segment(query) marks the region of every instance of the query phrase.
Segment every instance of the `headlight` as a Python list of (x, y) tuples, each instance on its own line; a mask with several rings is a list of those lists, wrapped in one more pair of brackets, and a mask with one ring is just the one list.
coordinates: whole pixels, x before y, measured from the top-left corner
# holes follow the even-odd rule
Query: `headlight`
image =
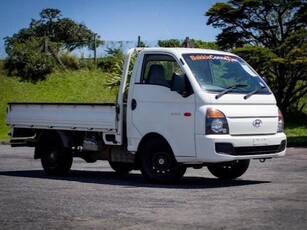
[(228, 123), (224, 114), (220, 111), (215, 109), (209, 108), (208, 110), (207, 108), (206, 123), (206, 134), (229, 134), (229, 130)]
[(284, 128), (284, 121), (282, 113), (278, 108), (278, 123), (277, 132), (283, 132)]

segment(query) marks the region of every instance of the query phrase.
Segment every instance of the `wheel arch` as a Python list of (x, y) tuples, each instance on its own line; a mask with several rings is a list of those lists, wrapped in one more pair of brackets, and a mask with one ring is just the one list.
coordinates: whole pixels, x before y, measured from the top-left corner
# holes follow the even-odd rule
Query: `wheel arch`
[(46, 143), (54, 140), (58, 141), (62, 144), (64, 148), (71, 148), (73, 145), (74, 140), (73, 136), (74, 135), (70, 132), (59, 130), (43, 130), (38, 133), (37, 134), (37, 142), (34, 154), (34, 159), (38, 159), (41, 158), (41, 151), (43, 146), (47, 144)]
[(138, 146), (138, 151), (139, 153), (140, 148), (150, 140), (155, 139), (160, 139), (162, 140), (169, 145), (170, 149), (171, 147), (169, 143), (166, 138), (161, 135), (162, 134), (156, 133), (149, 133), (145, 135), (141, 140)]
[(153, 133), (148, 133), (144, 136), (143, 137), (139, 143), (137, 153), (136, 151), (135, 162), (138, 162), (140, 151), (141, 148), (149, 141), (155, 139), (160, 139), (164, 141), (169, 147), (171, 149), (173, 156), (174, 154), (173, 150), (170, 144), (165, 137), (158, 133), (152, 132)]

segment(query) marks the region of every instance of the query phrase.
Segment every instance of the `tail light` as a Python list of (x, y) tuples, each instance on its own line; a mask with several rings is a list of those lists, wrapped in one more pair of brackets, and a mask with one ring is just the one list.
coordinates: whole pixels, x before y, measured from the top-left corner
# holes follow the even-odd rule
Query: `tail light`
[(284, 121), (282, 113), (278, 108), (278, 123), (277, 132), (283, 132), (284, 130)]

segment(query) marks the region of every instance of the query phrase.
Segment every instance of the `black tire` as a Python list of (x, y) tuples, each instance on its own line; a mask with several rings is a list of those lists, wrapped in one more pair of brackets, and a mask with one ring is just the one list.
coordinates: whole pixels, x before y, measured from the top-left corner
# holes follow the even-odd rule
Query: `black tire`
[(186, 171), (186, 167), (181, 164), (177, 163), (172, 151), (168, 144), (164, 140), (160, 139), (153, 139), (144, 144), (140, 149), (139, 153), (139, 157), (140, 167), (142, 174), (146, 180), (152, 183), (172, 183), (176, 182), (182, 178)]
[(235, 160), (237, 161), (218, 163), (207, 166), (209, 171), (215, 176), (220, 179), (235, 179), (241, 176), (245, 173), (249, 166), (250, 160)]
[(70, 151), (66, 150), (65, 149), (61, 141), (59, 140), (53, 140), (44, 144), (46, 145), (42, 147), (41, 158), (41, 162), (44, 170), (47, 175), (58, 176), (62, 176), (67, 175), (71, 167), (73, 159)]
[(121, 174), (125, 174), (128, 173), (134, 169), (133, 165), (132, 163), (120, 162), (115, 162), (109, 161), (109, 164), (112, 169), (116, 172)]

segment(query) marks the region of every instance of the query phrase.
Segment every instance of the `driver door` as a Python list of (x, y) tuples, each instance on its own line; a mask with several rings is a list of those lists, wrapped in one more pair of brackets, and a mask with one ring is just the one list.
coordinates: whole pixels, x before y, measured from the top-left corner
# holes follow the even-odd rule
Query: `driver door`
[(195, 99), (192, 90), (189, 95), (185, 96), (170, 90), (171, 82), (174, 73), (182, 75), (182, 71), (176, 59), (170, 55), (162, 54), (145, 54), (140, 77), (133, 87), (132, 98), (130, 103), (132, 103), (130, 113), (133, 126), (143, 138), (147, 133), (155, 133), (159, 134), (165, 138), (171, 146), (175, 156), (186, 157), (195, 156), (195, 129), (194, 125), (195, 121)]

